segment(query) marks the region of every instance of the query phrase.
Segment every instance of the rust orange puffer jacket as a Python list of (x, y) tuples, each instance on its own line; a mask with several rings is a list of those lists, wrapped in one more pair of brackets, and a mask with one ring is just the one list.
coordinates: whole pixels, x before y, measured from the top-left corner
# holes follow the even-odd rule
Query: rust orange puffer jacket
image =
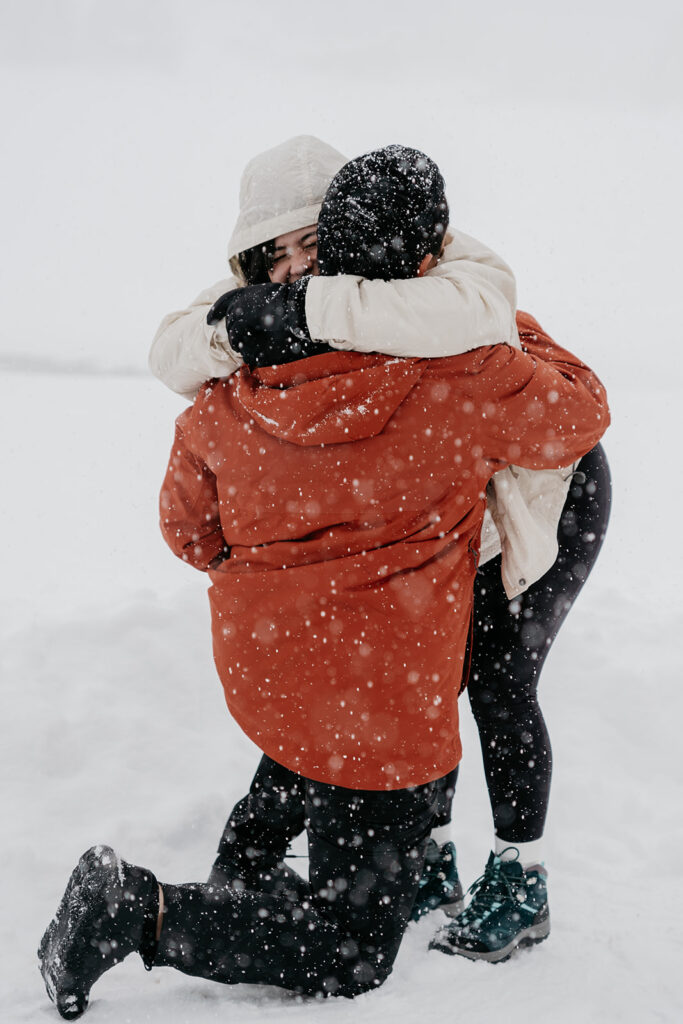
[[(446, 774), (460, 759), (457, 700), (462, 678), (486, 485), (493, 473), (510, 462), (536, 470), (570, 464), (595, 446), (610, 421), (604, 389), (590, 369), (553, 343), (530, 316), (518, 317), (524, 353), (502, 344), (442, 360), (395, 359), (340, 351), (207, 384), (180, 418), (161, 498), (161, 530), (174, 553), (210, 574), (214, 656), (229, 709), (248, 736), (271, 758), (310, 778), (352, 788), (391, 789), (420, 784)], [(230, 557), (216, 564), (227, 543)]]

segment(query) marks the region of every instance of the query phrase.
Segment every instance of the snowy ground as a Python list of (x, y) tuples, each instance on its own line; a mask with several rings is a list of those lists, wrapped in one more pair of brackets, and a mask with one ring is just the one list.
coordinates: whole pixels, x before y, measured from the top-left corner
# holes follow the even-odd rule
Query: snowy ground
[[(145, 378), (16, 374), (3, 381), (0, 406), (24, 441), (9, 453), (14, 489), (3, 511), (22, 509), (20, 536), (4, 526), (12, 592), (2, 612), (5, 739), (0, 770), (9, 787), (3, 817), (12, 832), (2, 857), (4, 966), (11, 1021), (48, 1021), (50, 1015), (33, 953), (77, 856), (93, 842), (106, 842), (171, 882), (205, 877), (227, 811), (246, 788), (258, 754), (228, 717), (212, 664), (204, 578), (170, 556), (156, 533), (155, 502), (178, 402)], [(547, 662), (542, 690), (557, 759), (549, 837), (553, 931), (550, 941), (500, 967), (476, 965), (426, 952), (434, 921), (411, 927), (390, 980), (379, 993), (324, 1008), (334, 1021), (415, 1020), (421, 1013), (463, 1013), (472, 1023), (498, 1019), (526, 1022), (530, 997), (539, 1021), (674, 1021), (683, 1007), (677, 976), (681, 953), (677, 850), (683, 849), (683, 830), (676, 816), (680, 791), (680, 669), (671, 652), (683, 615), (680, 593), (657, 578), (655, 558), (648, 555), (666, 529), (666, 518), (652, 499), (665, 468), (642, 437), (641, 421), (655, 422), (664, 436), (675, 429), (673, 393), (635, 395), (617, 390), (612, 397), (616, 424), (606, 439), (616, 483), (613, 520), (602, 558)], [(188, 1022), (285, 1020), (305, 1024), (323, 1013), (282, 993), (246, 987), (225, 989), (160, 971), (147, 976), (137, 958), (101, 980), (89, 1014), (93, 1022)], [(455, 830), (464, 878), (468, 883), (480, 872), (491, 841), (476, 739), (469, 719)], [(635, 477), (627, 451), (643, 455)], [(34, 416), (36, 407), (61, 415)]]
[[(470, 1024), (679, 1022), (683, 1017), (680, 858), (682, 571), (678, 522), (681, 506), (680, 212), (681, 16), (679, 3), (581, 0), (559, 11), (540, 0), (480, 5), (434, 0), (421, 15), (405, 0), (316, 5), (315, 20), (300, 16), (305, 5), (181, 0), (5, 0), (0, 10), (0, 99), (8, 157), (2, 211), (0, 357), (3, 570), (0, 600), (2, 837), (0, 863), (1, 1021), (56, 1021), (36, 968), (35, 948), (77, 857), (94, 842), (107, 842), (172, 882), (205, 877), (227, 812), (246, 787), (258, 755), (227, 715), (211, 658), (205, 580), (169, 555), (158, 533), (155, 503), (181, 401), (144, 375), (145, 357), (157, 320), (221, 276), (241, 167), (252, 154), (299, 132), (314, 132), (351, 155), (394, 140), (424, 147), (444, 168), (455, 222), (500, 250), (517, 272), (521, 306), (597, 368), (609, 389), (614, 422), (605, 440), (615, 484), (612, 525), (599, 563), (547, 661), (541, 688), (557, 764), (547, 842), (553, 931), (549, 941), (497, 968), (426, 952), (434, 920), (410, 928), (389, 983), (372, 996), (317, 1006), (265, 988), (222, 988), (160, 970), (147, 975), (134, 957), (99, 982), (87, 1018), (95, 1024), (164, 1024), (360, 1022), (464, 1019)], [(479, 875), (490, 847), (490, 825), (476, 737), (467, 714), (455, 830), (464, 883)]]

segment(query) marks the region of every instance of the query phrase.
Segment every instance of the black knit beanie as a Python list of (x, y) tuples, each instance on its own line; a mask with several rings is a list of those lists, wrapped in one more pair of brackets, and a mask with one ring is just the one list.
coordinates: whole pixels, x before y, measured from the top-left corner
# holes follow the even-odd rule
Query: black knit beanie
[(449, 219), (444, 180), (436, 164), (421, 151), (398, 145), (390, 145), (348, 162), (333, 178), (323, 201), (318, 224), (318, 259), (322, 275), (329, 276), (342, 273), (387, 280), (413, 278), (421, 261), (427, 253), (439, 254)]

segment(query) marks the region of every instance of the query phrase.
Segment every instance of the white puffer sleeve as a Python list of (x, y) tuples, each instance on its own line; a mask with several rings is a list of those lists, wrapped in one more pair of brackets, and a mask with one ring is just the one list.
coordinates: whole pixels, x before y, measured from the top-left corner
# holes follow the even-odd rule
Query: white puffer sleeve
[(446, 238), (446, 246), (437, 266), (421, 279), (382, 281), (344, 275), (331, 278), (315, 277), (310, 282), (306, 298), (306, 317), (311, 336), (336, 348), (379, 352), (391, 355), (436, 358), (458, 354), (481, 346), (503, 342), (519, 347), (515, 321), (516, 289), (514, 276), (509, 266), (491, 250), (473, 238), (459, 231), (450, 231)]
[(242, 358), (231, 349), (224, 321), (211, 326), (206, 323), (207, 313), (216, 300), (226, 292), (238, 286), (233, 278), (228, 278), (203, 291), (187, 309), (168, 314), (162, 321), (155, 335), (149, 355), (149, 366), (153, 374), (172, 390), (192, 401), (203, 383), (212, 378), (229, 376), (242, 365)]

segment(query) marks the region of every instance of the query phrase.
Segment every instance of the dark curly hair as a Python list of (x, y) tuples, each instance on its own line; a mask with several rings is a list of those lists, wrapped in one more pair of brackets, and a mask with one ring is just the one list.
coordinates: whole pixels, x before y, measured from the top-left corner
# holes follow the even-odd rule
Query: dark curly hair
[(242, 273), (248, 285), (270, 283), (269, 272), (272, 268), (275, 248), (275, 238), (241, 252), (236, 256)]

